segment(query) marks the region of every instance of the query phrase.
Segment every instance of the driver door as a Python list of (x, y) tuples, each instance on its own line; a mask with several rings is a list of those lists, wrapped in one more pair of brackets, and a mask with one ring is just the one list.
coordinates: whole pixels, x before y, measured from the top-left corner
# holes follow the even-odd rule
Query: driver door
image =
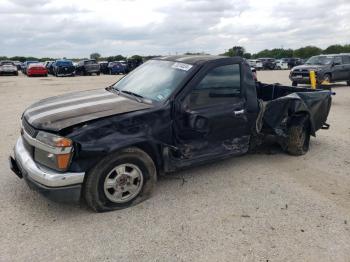
[(184, 161), (198, 159), (208, 159), (220, 156), (231, 155), (239, 155), (247, 152), (249, 147), (250, 133), (246, 108), (246, 101), (242, 94), (241, 77), (241, 64), (225, 62), (209, 64), (198, 73), (176, 100), (174, 129), (175, 139), (175, 144), (180, 152), (180, 157)]

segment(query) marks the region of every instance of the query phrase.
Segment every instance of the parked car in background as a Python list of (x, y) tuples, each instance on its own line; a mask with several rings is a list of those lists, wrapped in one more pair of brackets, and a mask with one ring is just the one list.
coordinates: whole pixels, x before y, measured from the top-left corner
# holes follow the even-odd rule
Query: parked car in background
[(16, 66), (18, 71), (22, 71), (21, 70), (22, 63), (19, 61), (12, 61), (15, 65)]
[(53, 72), (56, 77), (63, 76), (75, 76), (75, 68), (71, 60), (56, 60), (53, 64)]
[(22, 65), (21, 69), (23, 74), (27, 74), (27, 69), (29, 65), (35, 63), (40, 63), (37, 61), (25, 61)]
[(42, 64), (47, 68), (48, 64), (52, 63), (53, 62), (55, 61), (46, 61)]
[(45, 66), (48, 71), (48, 74), (50, 74), (54, 75), (54, 68), (53, 70), (55, 61), (49, 61)]
[(116, 61), (114, 62), (110, 62), (108, 65), (108, 70), (109, 74), (113, 75), (116, 74), (125, 74), (126, 72), (126, 66), (121, 63), (121, 62)]
[(31, 63), (30, 65), (29, 63), (27, 70), (26, 69), (28, 78), (29, 77), (36, 76), (43, 76), (47, 77), (48, 76), (48, 72), (46, 68), (43, 64), (39, 63)]
[(296, 58), (292, 57), (293, 58), (281, 58), (282, 61), (287, 62), (289, 69), (293, 68), (294, 67), (302, 64), (303, 63), (301, 59), (300, 58)]
[(9, 61), (0, 61), (0, 75), (18, 75), (18, 71), (17, 66), (13, 63), (15, 62)]
[(261, 61), (256, 59), (257, 60), (252, 59), (248, 59), (250, 60), (247, 60), (248, 64), (252, 67), (253, 67), (258, 70), (262, 69), (263, 67), (263, 65)]
[(257, 76), (257, 70), (253, 67), (251, 67), (252, 75), (253, 75), (253, 79), (256, 81), (258, 81)]
[(109, 70), (108, 66), (109, 62), (107, 61), (102, 61), (98, 62), (100, 66), (100, 72), (104, 74), (109, 74)]
[(346, 81), (349, 86), (350, 84), (350, 55), (344, 54), (337, 54), (333, 55), (324, 55), (314, 56), (307, 60), (304, 65), (297, 66), (292, 69), (289, 77), (292, 82), (293, 87), (299, 84), (310, 84), (310, 70), (315, 71), (318, 85), (324, 81), (333, 82)]
[(282, 59), (278, 60), (276, 60), (276, 65), (275, 69), (282, 70), (284, 70), (289, 69), (288, 62)]
[(131, 59), (127, 59), (127, 64), (126, 73), (127, 73), (133, 70), (139, 66), (143, 63), (142, 60), (141, 60), (130, 58)]
[(258, 60), (262, 62), (263, 68), (265, 70), (274, 70), (276, 67), (276, 60), (273, 58), (259, 58)]
[(85, 60), (79, 61), (77, 66), (76, 69), (76, 74), (83, 75), (90, 75), (95, 74), (100, 75), (100, 65), (93, 59), (89, 59), (91, 60)]

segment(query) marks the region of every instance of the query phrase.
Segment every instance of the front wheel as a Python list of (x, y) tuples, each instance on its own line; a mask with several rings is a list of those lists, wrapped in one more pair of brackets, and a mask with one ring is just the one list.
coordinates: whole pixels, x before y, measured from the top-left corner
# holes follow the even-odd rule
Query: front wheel
[(302, 124), (298, 125), (292, 125), (289, 129), (288, 137), (287, 138), (286, 145), (285, 149), (289, 154), (297, 156), (306, 154), (307, 153), (309, 149), (310, 135), (309, 131), (306, 125), (305, 124)]
[(137, 204), (149, 198), (156, 184), (157, 176), (156, 168), (153, 161), (150, 156), (140, 149), (135, 147), (131, 147), (110, 155), (106, 157), (99, 163), (87, 174), (87, 178), (84, 187), (84, 194), (86, 202), (91, 208), (97, 212), (103, 212), (126, 208)]

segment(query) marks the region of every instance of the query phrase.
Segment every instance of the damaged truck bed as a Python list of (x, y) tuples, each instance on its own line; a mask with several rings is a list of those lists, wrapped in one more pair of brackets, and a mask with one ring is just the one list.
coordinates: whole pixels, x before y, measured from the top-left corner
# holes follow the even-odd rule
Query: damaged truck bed
[(30, 185), (48, 196), (57, 200), (79, 200), (83, 197), (90, 207), (97, 211), (106, 211), (128, 207), (148, 198), (155, 186), (158, 175), (172, 172), (182, 168), (246, 153), (264, 140), (265, 136), (274, 136), (285, 151), (292, 155), (303, 155), (309, 150), (310, 135), (315, 136), (317, 130), (329, 128), (326, 122), (331, 105), (331, 93), (327, 91), (315, 90), (278, 85), (270, 85), (256, 82), (249, 66), (244, 59), (238, 57), (208, 56), (172, 56), (150, 60), (108, 88), (75, 93), (46, 99), (35, 103), (26, 110), (22, 117), (22, 134), (16, 144), (13, 157), (9, 157), (11, 168), (19, 177), (23, 177)]

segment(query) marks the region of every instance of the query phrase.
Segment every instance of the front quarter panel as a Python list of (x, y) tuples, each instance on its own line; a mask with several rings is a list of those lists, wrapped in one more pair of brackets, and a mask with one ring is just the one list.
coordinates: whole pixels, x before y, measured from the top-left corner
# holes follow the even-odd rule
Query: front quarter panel
[[(66, 136), (72, 139), (76, 143), (75, 151), (70, 170), (85, 172), (92, 168), (104, 157), (113, 152), (119, 151), (120, 149), (141, 144), (146, 145), (150, 147), (159, 149), (166, 145), (171, 144), (172, 131), (171, 126), (170, 106), (168, 105), (151, 109), (109, 117), (92, 121), (72, 128)], [(160, 152), (155, 153), (160, 155)]]

